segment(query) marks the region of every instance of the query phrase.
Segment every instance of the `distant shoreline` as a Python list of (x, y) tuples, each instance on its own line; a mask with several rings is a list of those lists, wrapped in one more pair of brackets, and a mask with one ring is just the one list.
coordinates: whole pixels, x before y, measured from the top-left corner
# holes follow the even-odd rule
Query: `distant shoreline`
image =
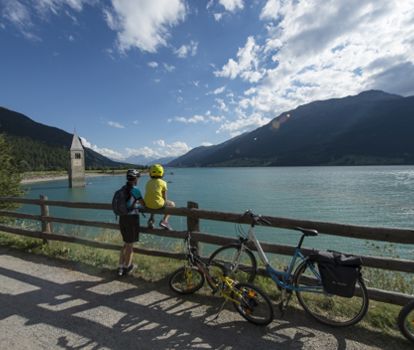
[[(32, 178), (22, 179), (20, 183), (23, 185), (44, 182), (53, 181), (64, 180), (68, 180), (68, 175), (49, 175), (46, 174), (42, 175), (36, 176)], [(113, 176), (122, 175), (120, 174), (96, 173), (86, 173), (86, 178), (96, 177), (103, 176)]]
[[(54, 174), (49, 174), (45, 173), (45, 174), (34, 175), (33, 177), (27, 178), (23, 178), (20, 183), (22, 185), (38, 183), (43, 182), (55, 181), (64, 180), (68, 180), (68, 175)], [(86, 178), (98, 177), (103, 176), (121, 176), (125, 175), (125, 171), (112, 173), (91, 172), (87, 172), (86, 174)], [(141, 172), (141, 176), (146, 176), (149, 174)]]

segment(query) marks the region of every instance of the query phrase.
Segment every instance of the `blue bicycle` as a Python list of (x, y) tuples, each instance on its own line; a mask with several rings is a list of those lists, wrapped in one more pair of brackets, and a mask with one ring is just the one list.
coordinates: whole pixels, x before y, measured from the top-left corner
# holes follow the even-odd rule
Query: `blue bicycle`
[[(237, 280), (252, 282), (257, 274), (257, 261), (248, 244), (253, 244), (268, 274), (281, 292), (279, 306), (282, 313), (286, 310), (294, 291), (304, 310), (314, 318), (322, 323), (332, 326), (339, 327), (349, 326), (357, 323), (365, 316), (369, 305), (368, 293), (358, 266), (354, 257), (347, 258), (343, 264), (335, 265), (333, 270), (329, 264), (324, 262), (324, 257), (315, 251), (313, 258), (305, 257), (301, 250), (302, 245), (305, 237), (318, 236), (318, 231), (310, 229), (297, 228), (302, 234), (289, 265), (282, 271), (274, 269), (270, 263), (254, 233), (254, 227), (258, 224), (270, 225), (270, 222), (263, 217), (248, 211), (243, 215), (252, 219), (247, 235), (240, 229), (239, 242), (221, 247), (211, 254), (208, 264), (210, 265), (226, 263), (230, 270)], [(350, 282), (343, 282), (331, 277), (338, 271), (344, 273)]]

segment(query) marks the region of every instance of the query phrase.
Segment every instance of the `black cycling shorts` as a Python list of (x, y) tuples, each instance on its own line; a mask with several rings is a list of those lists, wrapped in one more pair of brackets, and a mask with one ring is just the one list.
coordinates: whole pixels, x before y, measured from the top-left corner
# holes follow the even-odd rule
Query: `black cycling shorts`
[(133, 243), (138, 241), (139, 239), (139, 215), (122, 215), (119, 219), (119, 224), (124, 243)]

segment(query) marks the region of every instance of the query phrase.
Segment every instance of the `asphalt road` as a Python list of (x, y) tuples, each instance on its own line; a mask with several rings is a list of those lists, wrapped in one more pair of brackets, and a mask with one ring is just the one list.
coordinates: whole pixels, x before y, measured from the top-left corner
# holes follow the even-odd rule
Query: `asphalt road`
[(111, 271), (103, 271), (79, 264), (51, 259), (0, 247), (0, 349), (152, 349), (219, 349), (223, 350), (238, 349), (272, 350), (295, 349), (410, 349), (410, 345), (399, 337), (394, 338), (356, 326), (344, 329), (334, 329), (316, 323), (302, 312), (291, 311), (282, 320), (277, 319), (265, 328), (255, 326), (247, 322), (230, 308), (223, 311), (217, 320), (212, 321), (221, 301), (217, 298), (198, 294), (187, 296), (178, 296), (169, 290), (166, 280), (151, 283), (132, 277), (117, 281)]

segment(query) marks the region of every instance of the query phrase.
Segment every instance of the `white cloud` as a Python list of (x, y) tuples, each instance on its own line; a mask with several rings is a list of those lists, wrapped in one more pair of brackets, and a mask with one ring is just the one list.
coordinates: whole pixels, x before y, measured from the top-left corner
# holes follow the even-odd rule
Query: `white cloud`
[[(95, 0), (38, 0), (34, 1), (8, 0), (2, 0), (1, 3), (2, 6), (0, 14), (2, 18), (9, 22), (26, 38), (33, 41), (41, 41), (41, 38), (35, 33), (36, 29), (36, 20), (40, 19), (44, 21), (49, 20), (49, 15), (57, 15), (61, 12), (66, 14), (76, 22), (76, 19), (67, 9), (79, 12), (83, 9), (83, 5), (89, 3), (93, 3)], [(69, 36), (68, 39), (73, 42), (73, 36)]]
[(116, 128), (122, 129), (126, 127), (125, 126), (117, 122), (112, 121), (108, 121), (107, 124), (107, 125), (111, 127)]
[(172, 119), (168, 119), (169, 122), (175, 121), (176, 122), (187, 124), (210, 123), (209, 122), (217, 123), (223, 120), (225, 118), (222, 116), (217, 116), (211, 115), (211, 112), (207, 112), (206, 115), (194, 115), (190, 117), (176, 117)]
[[(273, 118), (282, 112), (312, 101), (355, 94), (368, 89), (382, 89), (389, 92), (405, 95), (414, 94), (414, 1), (365, 0), (337, 0), (328, 2), (321, 0), (291, 1), (287, 0), (279, 1), (268, 0), (261, 11), (261, 19), (271, 21), (267, 23), (267, 34), (263, 37), (249, 37), (244, 47), (239, 49), (235, 58), (231, 58), (221, 69), (215, 71), (215, 76), (233, 79), (238, 78), (250, 83), (243, 95), (237, 102), (237, 108), (248, 114), (258, 114), (265, 118)], [(238, 125), (247, 124), (247, 120), (238, 120), (234, 122), (227, 122), (220, 131), (231, 131)]]
[(189, 56), (195, 56), (197, 52), (198, 46), (198, 42), (193, 41), (189, 41), (191, 42), (187, 45), (183, 45), (175, 51), (175, 54), (180, 58), (185, 58)]
[(215, 20), (218, 22), (222, 19), (223, 15), (223, 13), (214, 13), (213, 15)]
[(116, 160), (123, 160), (125, 159), (123, 155), (121, 153), (111, 149), (103, 147), (104, 148), (98, 147), (98, 146), (91, 143), (85, 138), (84, 137), (80, 137), (81, 140), (83, 145), (84, 146), (93, 150), (109, 158)]
[(169, 30), (184, 20), (187, 12), (186, 6), (184, 0), (111, 0), (113, 8), (104, 10), (104, 15), (107, 23), (110, 28), (117, 32), (117, 40), (119, 51), (124, 52), (134, 48), (153, 53), (157, 51), (158, 47), (167, 45), (167, 41), (170, 35)]
[(147, 146), (143, 147), (137, 148), (136, 149), (128, 148), (125, 149), (127, 153), (127, 157), (136, 156), (143, 156), (146, 158), (158, 158), (158, 156), (157, 152), (153, 149)]
[(184, 117), (175, 117), (174, 120), (181, 123), (190, 124), (195, 124), (206, 121), (205, 117), (201, 115), (194, 115), (194, 116), (186, 118)]
[(25, 37), (30, 40), (37, 41), (41, 39), (33, 33), (33, 29), (34, 25), (32, 19), (29, 8), (18, 0), (4, 0), (2, 4), (2, 8), (1, 15), (3, 19), (9, 22)]
[(244, 115), (240, 115), (237, 119), (229, 121), (229, 120), (225, 121), (219, 128), (216, 132), (219, 133), (224, 132), (228, 132), (232, 136), (236, 136), (244, 132), (264, 125), (270, 122), (271, 119), (263, 117), (260, 113), (255, 113), (248, 116)]
[(246, 96), (250, 95), (255, 94), (257, 90), (257, 89), (253, 87), (251, 88), (247, 89), (249, 90), (244, 91), (244, 95), (248, 95)]
[(170, 144), (165, 144), (163, 152), (164, 155), (168, 157), (173, 156), (179, 156), (191, 150), (191, 146), (190, 148), (185, 142), (179, 141), (177, 141)]
[(175, 157), (182, 155), (188, 152), (192, 148), (185, 143), (186, 142), (180, 141), (176, 141), (169, 144), (165, 140), (161, 139), (157, 140), (153, 142), (154, 147), (146, 146), (134, 149), (135, 148), (125, 148), (125, 153), (123, 154), (110, 148), (100, 147), (91, 143), (85, 137), (80, 137), (81, 141), (84, 146), (93, 150), (109, 158), (116, 160), (122, 161), (129, 157), (134, 156), (142, 156), (146, 158), (152, 158)]
[(243, 0), (219, 0), (219, 2), (226, 10), (232, 12), (236, 12), (237, 10), (241, 10), (245, 7), (244, 6)]
[(263, 75), (263, 71), (259, 71), (259, 56), (260, 46), (256, 44), (254, 37), (249, 36), (244, 47), (240, 48), (237, 53), (237, 61), (231, 58), (222, 68), (220, 71), (214, 71), (215, 76), (220, 77), (226, 77), (232, 79), (234, 79), (239, 76), (243, 79), (251, 83), (256, 83), (261, 79)]
[(165, 141), (162, 139), (158, 139), (160, 140), (157, 140), (153, 142), (154, 144), (159, 146), (161, 147), (165, 147), (166, 145)]
[(212, 146), (214, 144), (210, 142), (203, 142), (199, 145), (207, 147), (209, 146)]
[(214, 90), (206, 94), (211, 94), (216, 95), (221, 94), (225, 91), (226, 87), (227, 86), (222, 86), (218, 88), (217, 88)]
[(228, 108), (225, 103), (223, 99), (217, 98), (215, 99), (216, 105), (216, 107), (222, 111), (224, 112), (228, 112)]
[(173, 72), (174, 71), (176, 67), (174, 65), (170, 65), (166, 63), (163, 63), (163, 65), (166, 71), (171, 72)]
[(148, 66), (152, 68), (157, 68), (158, 67), (158, 63), (154, 61), (150, 61), (152, 62), (148, 62)]
[(59, 11), (65, 6), (67, 6), (71, 8), (71, 9), (79, 12), (83, 9), (83, 5), (92, 1), (88, 0), (36, 0), (35, 5), (37, 10), (45, 14), (50, 11), (54, 14), (58, 14)]
[(28, 24), (31, 24), (31, 20), (30, 13), (26, 6), (16, 0), (16, 1), (11, 0), (7, 0), (3, 2), (2, 16), (14, 24), (18, 26), (24, 26)]
[(263, 8), (260, 15), (260, 19), (276, 19), (278, 16), (281, 9), (281, 3), (285, 2), (285, 0), (268, 0), (264, 7)]
[(208, 117), (208, 120), (212, 122), (216, 123), (220, 122), (225, 119), (223, 116), (216, 116), (212, 115)]
[(185, 142), (181, 141), (176, 141), (169, 144), (164, 140), (160, 139), (153, 142), (156, 147), (149, 147), (147, 146), (135, 149), (130, 148), (126, 148), (127, 155), (128, 157), (133, 156), (143, 156), (146, 158), (155, 158), (172, 157), (176, 157), (184, 154), (191, 150), (191, 148)]

